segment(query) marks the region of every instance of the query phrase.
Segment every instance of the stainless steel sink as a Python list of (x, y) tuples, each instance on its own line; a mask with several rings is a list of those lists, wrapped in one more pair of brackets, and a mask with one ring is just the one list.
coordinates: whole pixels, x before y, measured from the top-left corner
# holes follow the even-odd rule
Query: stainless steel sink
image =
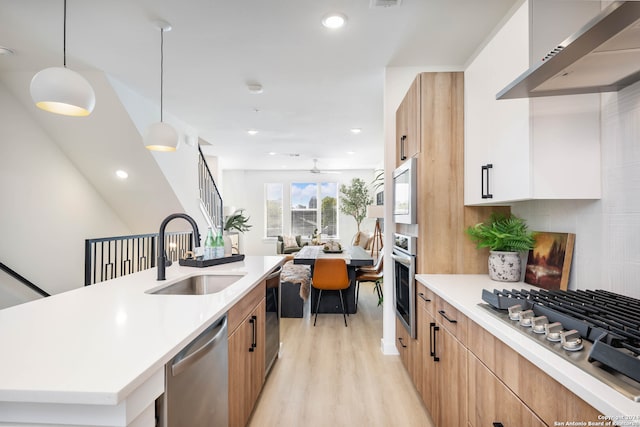
[(152, 294), (173, 295), (202, 295), (216, 293), (221, 291), (241, 279), (244, 275), (200, 275), (198, 276), (193, 276), (167, 286), (157, 289), (146, 292)]

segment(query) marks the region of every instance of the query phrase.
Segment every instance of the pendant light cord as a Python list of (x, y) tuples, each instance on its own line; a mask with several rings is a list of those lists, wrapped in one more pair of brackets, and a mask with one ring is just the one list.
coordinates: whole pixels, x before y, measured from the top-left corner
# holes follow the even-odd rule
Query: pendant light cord
[(163, 39), (164, 29), (162, 28), (160, 29), (161, 37), (161, 41), (160, 64), (160, 109), (161, 107), (160, 116), (160, 122), (163, 122), (163, 49), (164, 37)]
[(64, 5), (63, 9), (64, 13), (63, 24), (63, 65), (65, 69), (66, 67), (66, 31), (67, 11), (67, 2), (68, 1), (64, 0)]

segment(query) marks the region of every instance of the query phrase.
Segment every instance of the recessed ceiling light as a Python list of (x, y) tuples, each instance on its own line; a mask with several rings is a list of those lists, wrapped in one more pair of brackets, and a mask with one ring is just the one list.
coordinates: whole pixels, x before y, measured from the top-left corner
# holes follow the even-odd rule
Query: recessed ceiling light
[(351, 155), (356, 154), (354, 151), (348, 151), (347, 154)]
[(117, 170), (115, 173), (118, 178), (123, 179), (123, 180), (128, 178), (128, 174), (126, 171), (122, 170)]
[(250, 129), (252, 130), (248, 130), (247, 132), (249, 135), (253, 135), (252, 136), (257, 134), (258, 132), (258, 130)]
[(357, 134), (361, 133), (362, 129), (360, 128), (351, 128), (350, 130), (353, 134)]
[(273, 156), (277, 154), (276, 152), (269, 152), (268, 154), (271, 156)]
[(0, 55), (11, 55), (15, 52), (13, 50), (3, 46), (0, 46)]
[(347, 19), (346, 15), (339, 13), (332, 13), (324, 16), (322, 20), (322, 25), (330, 29), (337, 29), (343, 27), (345, 24)]
[(259, 94), (263, 93), (263, 88), (261, 84), (257, 83), (251, 83), (247, 85), (249, 93), (254, 94)]

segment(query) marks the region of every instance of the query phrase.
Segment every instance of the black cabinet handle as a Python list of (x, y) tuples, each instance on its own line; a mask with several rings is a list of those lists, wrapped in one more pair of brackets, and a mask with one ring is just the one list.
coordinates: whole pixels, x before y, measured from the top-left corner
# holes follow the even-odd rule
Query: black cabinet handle
[(504, 427), (502, 423), (500, 422), (493, 422), (493, 427)]
[(252, 325), (252, 341), (251, 345), (249, 349), (249, 352), (253, 352), (254, 350), (257, 346), (257, 316), (253, 315), (249, 320), (249, 321)]
[(431, 302), (431, 300), (426, 298), (423, 293), (418, 293), (418, 296), (426, 302)]
[(254, 320), (253, 339), (252, 347), (255, 348), (257, 347), (257, 316), (253, 315), (252, 318)]
[(434, 342), (435, 344), (435, 336), (434, 329), (436, 325), (436, 324), (432, 322), (432, 323), (429, 324), (430, 331), (429, 332), (429, 345), (430, 357), (434, 357), (435, 355)]
[(436, 347), (437, 341), (436, 335), (437, 331), (439, 331), (440, 328), (434, 323), (432, 323), (433, 327), (433, 350), (432, 354), (433, 360), (438, 363), (440, 359), (437, 355), (437, 351)]
[(403, 348), (407, 348), (407, 347), (403, 342), (403, 341), (402, 337), (398, 337), (398, 340)]
[[(494, 166), (491, 164), (481, 165), (481, 190), (483, 199), (493, 198), (493, 195), (489, 191), (490, 187), (489, 182), (489, 175), (490, 175), (489, 171)], [(485, 176), (486, 178), (486, 185), (485, 182)], [(484, 191), (486, 187), (486, 192)]]
[(403, 135), (400, 140), (401, 155), (400, 158), (402, 160), (406, 160), (405, 147), (405, 143), (407, 136), (405, 135)]
[(438, 313), (448, 321), (451, 323), (457, 323), (457, 320), (449, 318), (446, 314), (444, 310), (439, 310)]

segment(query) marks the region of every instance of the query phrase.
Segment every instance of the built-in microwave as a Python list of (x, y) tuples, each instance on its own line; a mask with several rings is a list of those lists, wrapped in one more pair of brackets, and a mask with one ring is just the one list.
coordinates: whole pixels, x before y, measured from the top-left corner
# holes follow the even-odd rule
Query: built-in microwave
[(417, 199), (416, 195), (417, 191), (417, 181), (416, 158), (411, 158), (394, 170), (393, 176), (393, 215), (395, 223), (410, 224), (416, 224), (416, 219)]

